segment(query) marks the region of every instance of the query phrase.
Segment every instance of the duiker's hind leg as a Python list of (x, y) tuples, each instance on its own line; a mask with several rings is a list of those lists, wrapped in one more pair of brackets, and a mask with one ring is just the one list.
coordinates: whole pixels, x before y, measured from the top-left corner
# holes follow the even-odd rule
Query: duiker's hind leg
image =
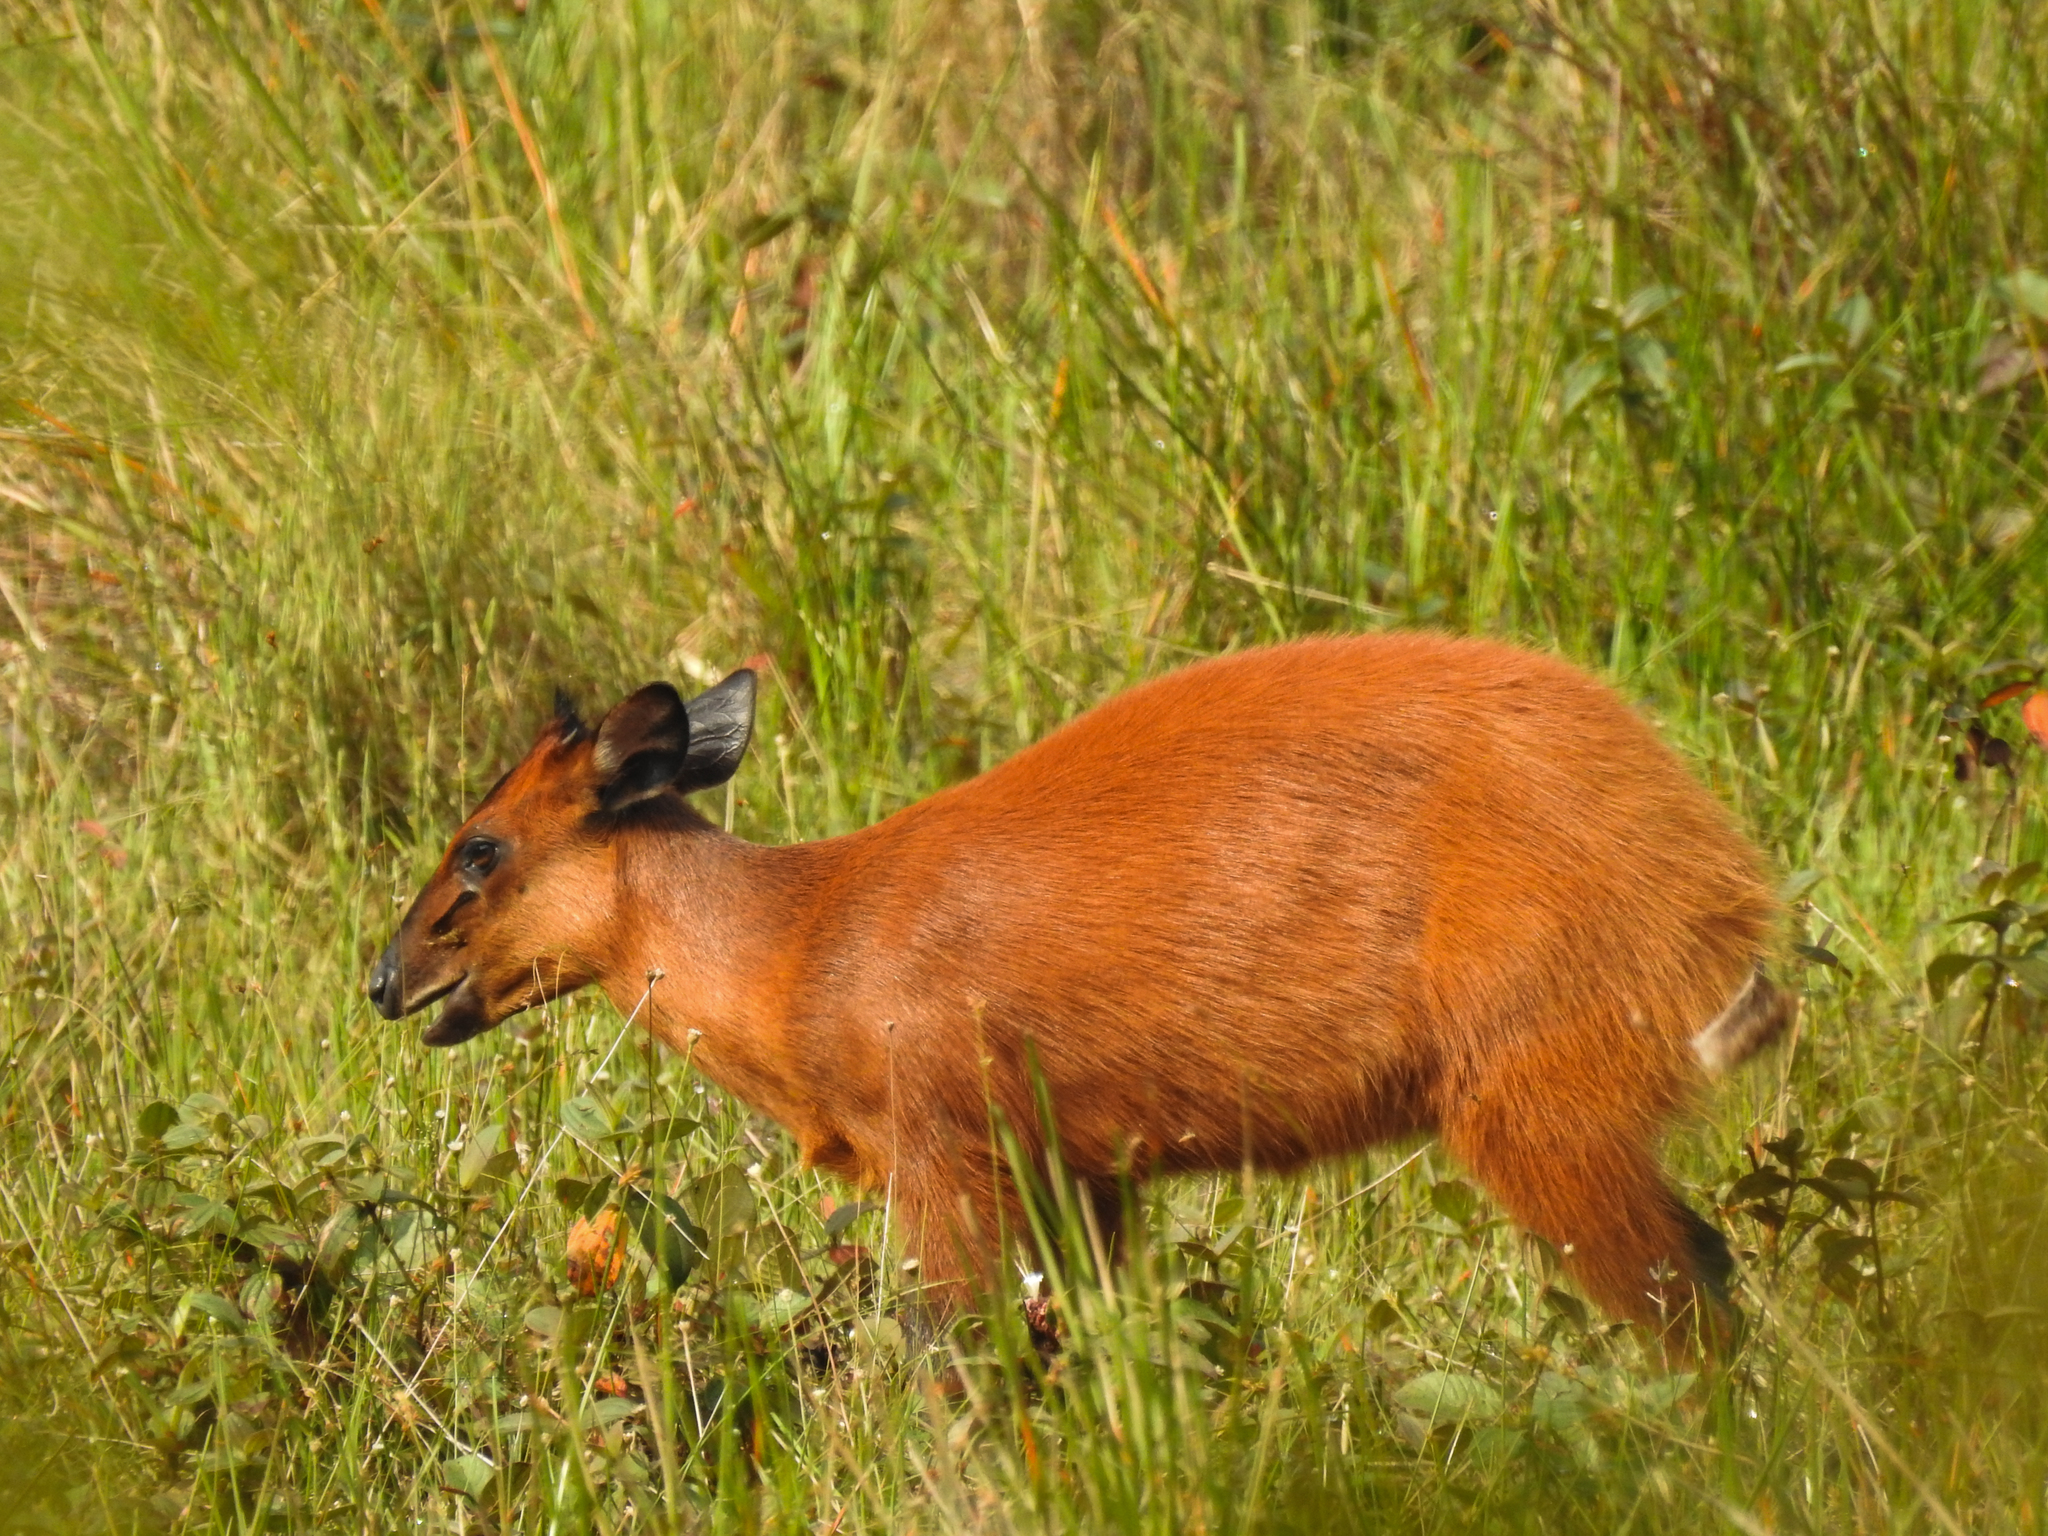
[(1669, 1188), (1654, 1155), (1659, 1127), (1650, 1115), (1590, 1101), (1583, 1076), (1568, 1091), (1545, 1084), (1484, 1082), (1444, 1114), (1441, 1139), (1520, 1225), (1554, 1245), (1577, 1284), (1605, 1311), (1649, 1326), (1682, 1347), (1696, 1328), (1716, 1340), (1724, 1329), (1722, 1305), (1732, 1264), (1724, 1239)]

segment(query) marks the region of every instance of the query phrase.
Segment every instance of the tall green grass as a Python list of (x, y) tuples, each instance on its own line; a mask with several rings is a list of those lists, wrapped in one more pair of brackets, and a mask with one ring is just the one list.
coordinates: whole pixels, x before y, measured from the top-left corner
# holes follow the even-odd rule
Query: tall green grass
[[(1529, 5), (838, 3), (0, 4), (0, 687), (6, 699), (5, 997), (0, 1024), (0, 1527), (31, 1529), (800, 1529), (2037, 1530), (2046, 1492), (2042, 1005), (1986, 967), (1929, 989), (1928, 961), (1993, 943), (1958, 914), (2045, 896), (2018, 868), (2048, 853), (2041, 760), (1997, 689), (2048, 666), (2043, 358), (2048, 358), (2048, 9), (2020, 0)], [(360, 1000), (361, 974), (444, 835), (568, 686), (598, 706), (648, 677), (703, 678), (766, 651), (774, 683), (731, 811), (748, 836), (806, 838), (856, 826), (993, 761), (1119, 687), (1197, 655), (1305, 632), (1400, 624), (1499, 634), (1570, 655), (1639, 700), (1795, 881), (1810, 998), (1796, 1045), (1727, 1084), (1672, 1146), (1673, 1164), (1746, 1249), (1750, 1338), (1725, 1374), (1690, 1382), (1581, 1310), (1432, 1149), (1406, 1148), (1287, 1181), (1190, 1180), (1141, 1193), (1146, 1239), (1128, 1267), (1099, 1273), (1072, 1219), (1049, 1285), (1066, 1346), (1048, 1365), (1007, 1302), (977, 1331), (927, 1339), (876, 1210), (835, 1228), (783, 1139), (581, 998), (460, 1051), (429, 1056)], [(658, 1242), (601, 1298), (566, 1287), (559, 1177), (597, 1204), (637, 1159), (639, 1200), (672, 1189), (708, 1252), (686, 1275)], [(2015, 760), (1956, 779), (1978, 718)]]

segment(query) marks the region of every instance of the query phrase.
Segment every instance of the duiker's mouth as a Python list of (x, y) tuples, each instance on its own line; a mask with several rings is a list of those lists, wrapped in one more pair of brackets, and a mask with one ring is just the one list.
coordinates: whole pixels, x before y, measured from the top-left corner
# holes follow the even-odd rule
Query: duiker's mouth
[(417, 1012), (452, 992), (466, 981), (466, 974), (459, 974), (438, 986), (409, 995), (407, 969), (401, 959), (399, 939), (394, 938), (373, 967), (365, 991), (368, 999), (383, 1018), (394, 1021)]
[(485, 1002), (465, 974), (440, 995), (446, 997), (439, 1017), (421, 1032), (421, 1042), (427, 1046), (442, 1047), (459, 1044), (486, 1032), (502, 1021), (491, 1018)]

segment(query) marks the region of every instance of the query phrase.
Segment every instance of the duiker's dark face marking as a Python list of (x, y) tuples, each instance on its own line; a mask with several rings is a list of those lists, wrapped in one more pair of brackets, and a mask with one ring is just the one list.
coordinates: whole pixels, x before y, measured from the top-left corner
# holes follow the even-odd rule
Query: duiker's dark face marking
[(743, 669), (688, 704), (667, 683), (650, 684), (617, 706), (592, 730), (563, 704), (523, 761), (497, 784), (459, 830), (370, 975), (366, 995), (384, 1017), (396, 1020), (442, 1000), (442, 1012), (421, 1036), (428, 1045), (452, 1045), (483, 1033), (514, 1014), (588, 984), (601, 975), (612, 919), (611, 844), (640, 806), (724, 782), (737, 769), (751, 732), (755, 676)]

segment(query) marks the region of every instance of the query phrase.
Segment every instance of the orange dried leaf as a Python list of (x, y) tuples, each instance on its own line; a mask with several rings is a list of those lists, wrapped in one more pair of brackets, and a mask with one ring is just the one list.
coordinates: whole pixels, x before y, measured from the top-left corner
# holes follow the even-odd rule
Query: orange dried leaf
[(625, 1254), (625, 1233), (618, 1209), (609, 1207), (588, 1218), (579, 1218), (571, 1227), (566, 1243), (568, 1280), (581, 1295), (592, 1296), (617, 1284), (623, 1273)]
[(2048, 750), (2048, 692), (2036, 692), (2023, 707), (2023, 720), (2029, 731), (2044, 750)]
[(2030, 679), (2003, 686), (1985, 697), (1979, 707), (1987, 710), (2022, 695), (2035, 685)]

